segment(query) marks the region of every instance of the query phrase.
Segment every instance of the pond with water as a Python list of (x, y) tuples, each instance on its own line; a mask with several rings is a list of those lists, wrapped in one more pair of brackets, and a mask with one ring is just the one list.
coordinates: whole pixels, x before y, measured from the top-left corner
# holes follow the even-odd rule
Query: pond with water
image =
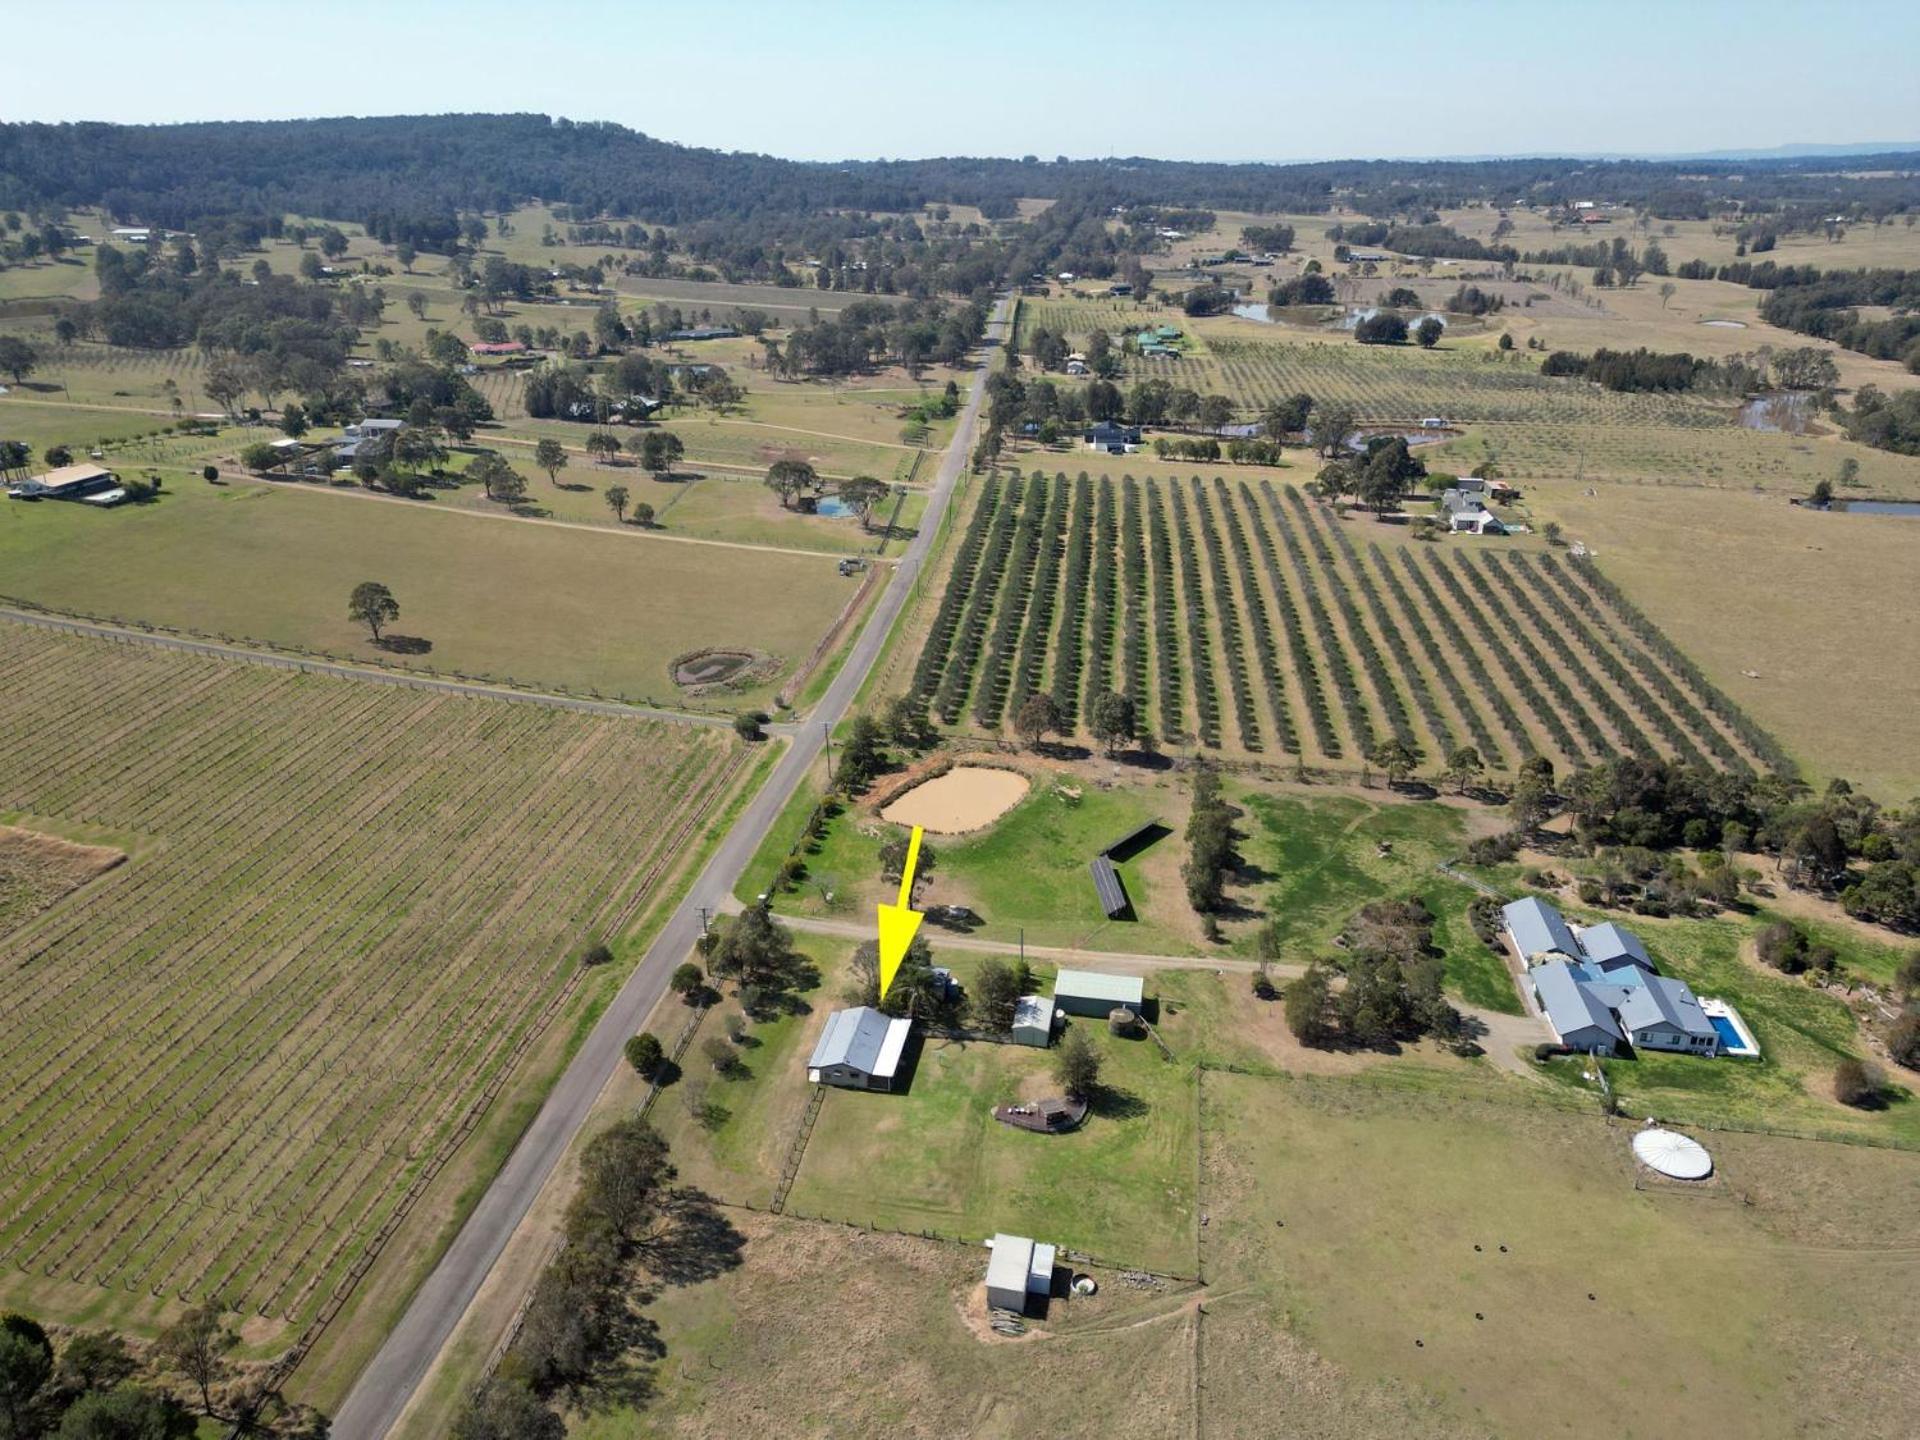
[(1806, 435), (1813, 416), (1813, 393), (1805, 391), (1771, 392), (1753, 397), (1742, 404), (1737, 421), (1741, 427), (1763, 432)]
[(1835, 500), (1824, 506), (1810, 506), (1806, 508), (1839, 512), (1920, 517), (1920, 501), (1863, 499), (1859, 500)]

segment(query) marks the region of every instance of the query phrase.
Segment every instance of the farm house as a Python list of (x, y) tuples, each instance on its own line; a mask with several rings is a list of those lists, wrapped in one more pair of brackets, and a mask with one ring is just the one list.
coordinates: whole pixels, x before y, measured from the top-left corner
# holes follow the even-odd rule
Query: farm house
[(1058, 972), (1053, 1000), (1054, 1008), (1069, 1014), (1104, 1018), (1117, 1008), (1126, 1008), (1139, 1015), (1143, 1005), (1143, 982), (1140, 978), (1089, 971), (1063, 969)]
[(1026, 1314), (1043, 1307), (1051, 1292), (1056, 1246), (1001, 1232), (990, 1243), (991, 1255), (986, 1276), (987, 1302), (990, 1307)]
[(833, 1012), (829, 1017), (808, 1063), (808, 1081), (845, 1088), (890, 1091), (897, 1076), (911, 1028), (910, 1019), (891, 1017), (872, 1007), (862, 1006)]

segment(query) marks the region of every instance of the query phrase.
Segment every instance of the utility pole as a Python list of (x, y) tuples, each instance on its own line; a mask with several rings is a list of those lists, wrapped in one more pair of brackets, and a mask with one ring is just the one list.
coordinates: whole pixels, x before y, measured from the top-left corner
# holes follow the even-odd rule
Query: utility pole
[(701, 906), (698, 910), (700, 920), (702, 939), (707, 936), (709, 928), (709, 917), (712, 913), (709, 907)]
[(822, 725), (825, 741), (825, 749), (827, 768), (827, 777), (830, 787), (833, 782), (833, 760), (831, 748), (831, 725), (824, 721)]

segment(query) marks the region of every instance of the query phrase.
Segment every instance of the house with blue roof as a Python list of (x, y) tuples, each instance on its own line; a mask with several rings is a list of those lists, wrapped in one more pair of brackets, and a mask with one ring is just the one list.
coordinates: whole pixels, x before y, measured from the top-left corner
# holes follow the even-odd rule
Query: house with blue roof
[(1660, 974), (1643, 942), (1631, 931), (1608, 921), (1576, 933), (1553, 906), (1530, 896), (1502, 908), (1509, 938), (1526, 968), (1525, 979), (1537, 1006), (1565, 1047), (1609, 1057), (1625, 1047), (1712, 1056), (1721, 1052), (1721, 1033), (1686, 983)]

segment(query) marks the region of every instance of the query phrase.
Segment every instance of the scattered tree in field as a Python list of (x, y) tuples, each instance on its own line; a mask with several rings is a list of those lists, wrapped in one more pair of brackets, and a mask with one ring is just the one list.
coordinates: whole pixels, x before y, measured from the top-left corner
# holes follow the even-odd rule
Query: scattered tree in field
[(633, 506), (633, 522), (642, 529), (652, 529), (656, 519), (655, 507), (649, 503), (642, 502)]
[(211, 1416), (216, 1414), (212, 1398), (213, 1387), (225, 1377), (227, 1367), (224, 1355), (238, 1343), (238, 1336), (227, 1327), (217, 1307), (211, 1303), (204, 1303), (189, 1310), (177, 1321), (160, 1332), (155, 1348), (170, 1367), (186, 1376), (199, 1391), (202, 1413)]
[(1886, 1039), (1889, 1054), (1896, 1063), (1911, 1069), (1920, 1069), (1920, 1011), (1908, 1010), (1889, 1029)]
[(665, 1140), (644, 1119), (632, 1118), (616, 1122), (587, 1145), (582, 1155), (579, 1191), (573, 1203), (578, 1210), (590, 1213), (624, 1243), (633, 1244), (646, 1236), (660, 1217), (667, 1190), (676, 1174)]
[(1321, 406), (1317, 408), (1312, 424), (1312, 436), (1315, 447), (1322, 456), (1331, 459), (1342, 458), (1349, 454), (1348, 441), (1357, 427), (1357, 415), (1350, 405), (1340, 403)]
[(705, 976), (700, 967), (688, 960), (678, 966), (670, 976), (669, 987), (672, 992), (681, 996), (686, 1003), (694, 1004), (703, 996), (705, 989)]
[(623, 485), (616, 484), (608, 487), (603, 496), (604, 502), (615, 513), (617, 522), (624, 522), (625, 512), (630, 498), (628, 489)]
[(715, 1072), (725, 1078), (731, 1078), (742, 1070), (741, 1062), (732, 1044), (724, 1037), (712, 1036), (702, 1043), (702, 1052)]
[(1422, 757), (1418, 749), (1405, 741), (1395, 738), (1376, 744), (1368, 759), (1386, 774), (1390, 790), (1410, 776), (1419, 764)]
[(1483, 773), (1485, 768), (1484, 761), (1478, 749), (1471, 745), (1462, 745), (1449, 752), (1446, 763), (1446, 775), (1455, 781), (1458, 793), (1464, 793), (1467, 787)]
[(557, 473), (568, 465), (568, 457), (564, 448), (558, 441), (551, 439), (542, 439), (537, 443), (534, 453), (534, 460), (537, 467), (549, 474), (550, 484), (557, 485)]
[(659, 1076), (666, 1058), (663, 1046), (657, 1037), (649, 1032), (643, 1032), (629, 1038), (624, 1048), (625, 1057), (639, 1077), (650, 1082)]
[(368, 581), (357, 584), (349, 597), (349, 618), (367, 625), (375, 644), (379, 643), (383, 627), (400, 617), (400, 608), (390, 589), (381, 582)]
[(1549, 520), (1542, 526), (1542, 534), (1548, 545), (1557, 547), (1564, 544), (1564, 539), (1562, 527), (1558, 522)]
[(612, 432), (604, 429), (596, 429), (587, 435), (584, 445), (587, 451), (605, 464), (611, 464), (614, 458), (621, 452), (622, 444), (620, 437)]
[(424, 293), (418, 291), (408, 292), (405, 302), (407, 307), (417, 320), (424, 321), (428, 307), (428, 300)]
[(1055, 1052), (1054, 1075), (1068, 1097), (1083, 1101), (1089, 1100), (1097, 1092), (1101, 1067), (1100, 1057), (1084, 1033), (1078, 1029), (1071, 1029)]
[(1670, 280), (1662, 283), (1659, 288), (1659, 292), (1663, 311), (1667, 308), (1670, 301), (1677, 292), (1677, 285)]
[(488, 451), (476, 457), (467, 470), (468, 478), (480, 480), (488, 500), (514, 507), (524, 502), (527, 494), (527, 481), (495, 452)]
[(872, 476), (858, 476), (837, 485), (836, 495), (859, 515), (863, 532), (871, 532), (873, 511), (891, 495), (891, 485)]
[(684, 446), (679, 436), (670, 431), (656, 429), (649, 431), (638, 440), (642, 467), (659, 479), (671, 474), (683, 459)]
[(1137, 727), (1136, 707), (1130, 697), (1109, 690), (1096, 697), (1090, 710), (1089, 729), (1095, 739), (1103, 743), (1109, 756), (1134, 739)]
[(239, 452), (239, 459), (245, 468), (255, 473), (261, 473), (274, 467), (279, 461), (278, 452), (268, 443), (263, 441), (249, 444)]
[(766, 485), (778, 495), (783, 508), (792, 509), (797, 501), (818, 490), (820, 482), (814, 467), (806, 461), (783, 459), (773, 463), (769, 468), (765, 480)]
[(1036, 691), (1023, 701), (1014, 718), (1015, 730), (1025, 739), (1029, 749), (1037, 747), (1043, 735), (1064, 733), (1066, 722), (1060, 708), (1049, 692)]
[(1425, 316), (1414, 327), (1414, 337), (1421, 348), (1433, 348), (1444, 333), (1445, 327), (1443, 322), (1434, 316)]
[(1205, 768), (1195, 771), (1192, 784), (1192, 811), (1185, 831), (1190, 853), (1181, 870), (1192, 909), (1204, 915), (1218, 911), (1223, 906), (1225, 881), (1236, 864), (1231, 813), (1221, 794), (1218, 774)]
[(21, 383), (37, 367), (38, 353), (30, 343), (17, 336), (0, 335), (0, 372), (4, 372), (11, 376), (15, 384)]

